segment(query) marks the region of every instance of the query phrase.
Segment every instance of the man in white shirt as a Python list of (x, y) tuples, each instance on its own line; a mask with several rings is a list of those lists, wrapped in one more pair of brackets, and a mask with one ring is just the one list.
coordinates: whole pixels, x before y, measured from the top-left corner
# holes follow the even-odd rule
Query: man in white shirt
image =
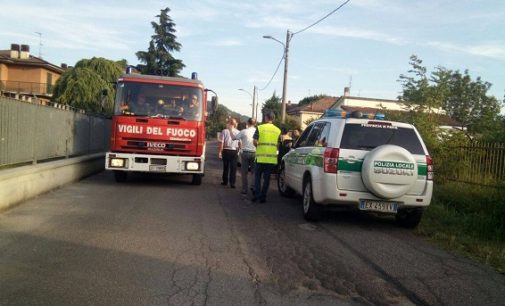
[(248, 169), (251, 169), (252, 174), (254, 175), (255, 161), (255, 156), (256, 148), (253, 142), (253, 137), (256, 131), (256, 119), (250, 118), (247, 122), (246, 128), (240, 131), (234, 138), (241, 141), (241, 167), (242, 185), (242, 189), (241, 194), (248, 194)]
[(218, 151), (218, 157), (223, 160), (223, 171), (221, 185), (227, 186), (229, 182), (231, 188), (235, 188), (236, 174), (237, 162), (239, 146), (239, 141), (233, 138), (240, 132), (236, 129), (237, 121), (233, 118), (228, 119), (227, 127), (221, 132), (221, 136)]

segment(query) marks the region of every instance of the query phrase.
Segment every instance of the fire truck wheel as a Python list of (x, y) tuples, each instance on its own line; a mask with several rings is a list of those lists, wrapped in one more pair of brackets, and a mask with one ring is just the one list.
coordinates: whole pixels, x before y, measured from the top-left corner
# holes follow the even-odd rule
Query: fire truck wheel
[(127, 180), (128, 173), (125, 171), (114, 171), (114, 175), (116, 182), (126, 182)]
[(202, 181), (202, 175), (197, 174), (193, 174), (192, 178), (192, 182), (190, 182), (194, 185), (201, 185)]

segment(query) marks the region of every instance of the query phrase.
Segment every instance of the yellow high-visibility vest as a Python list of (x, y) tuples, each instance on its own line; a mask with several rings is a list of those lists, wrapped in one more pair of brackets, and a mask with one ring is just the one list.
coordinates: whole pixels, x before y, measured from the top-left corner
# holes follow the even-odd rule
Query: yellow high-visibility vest
[(256, 157), (257, 163), (277, 164), (277, 146), (279, 137), (281, 133), (280, 129), (274, 125), (270, 123), (266, 123), (258, 126), (259, 137), (256, 149)]

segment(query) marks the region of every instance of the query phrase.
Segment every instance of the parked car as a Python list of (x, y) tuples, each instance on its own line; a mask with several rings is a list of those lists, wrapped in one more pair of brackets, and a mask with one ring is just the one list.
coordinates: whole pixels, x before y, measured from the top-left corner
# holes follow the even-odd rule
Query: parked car
[(305, 130), (293, 147), (281, 160), (278, 184), (279, 191), (283, 196), (302, 195), (303, 215), (309, 221), (319, 220), (326, 207), (334, 206), (378, 213), (395, 215), (398, 223), (406, 227), (416, 227), (421, 220), (424, 208), (430, 204), (433, 190), (433, 167), (432, 160), (420, 135), (413, 125), (399, 122), (381, 120), (385, 116), (356, 113), (351, 117), (342, 112), (330, 110), (323, 118), (313, 121)]

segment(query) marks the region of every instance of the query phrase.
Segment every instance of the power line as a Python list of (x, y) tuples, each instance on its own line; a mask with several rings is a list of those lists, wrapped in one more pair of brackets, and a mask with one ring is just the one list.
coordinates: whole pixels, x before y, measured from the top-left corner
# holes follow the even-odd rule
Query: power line
[(312, 27), (316, 25), (333, 14), (349, 2), (351, 1), (349, 0), (346, 1), (335, 9), (322, 18), (310, 25), (305, 28), (302, 29), (302, 30), (292, 33), (292, 36), (296, 34), (298, 34), (307, 30)]
[(275, 71), (272, 76), (268, 83), (262, 88), (257, 90), (261, 91), (265, 90), (271, 83), (273, 79), (277, 73), (283, 60), (284, 60), (284, 53), (280, 60)]

